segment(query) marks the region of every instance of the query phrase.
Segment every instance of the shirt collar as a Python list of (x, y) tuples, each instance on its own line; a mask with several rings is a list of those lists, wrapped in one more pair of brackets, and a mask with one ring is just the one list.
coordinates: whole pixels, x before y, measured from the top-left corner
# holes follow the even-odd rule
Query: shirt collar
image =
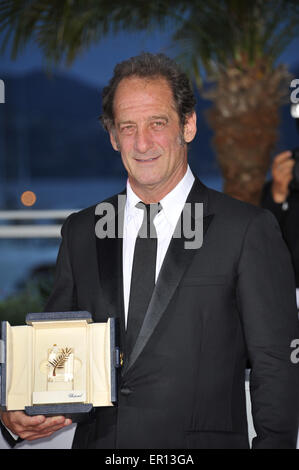
[(134, 215), (136, 207), (136, 205), (140, 200), (140, 199), (133, 191), (128, 178), (127, 183), (127, 193), (126, 206), (126, 210), (127, 214), (131, 216)]
[[(160, 201), (164, 214), (169, 223), (175, 228), (180, 214), (182, 211), (187, 198), (195, 179), (193, 174), (188, 164), (186, 173), (176, 186)], [(127, 216), (132, 217), (136, 216), (136, 205), (141, 199), (134, 193), (128, 179), (127, 181), (127, 189), (126, 212)]]
[(184, 176), (180, 181), (160, 202), (162, 206), (165, 216), (170, 224), (175, 228), (179, 217), (184, 207), (187, 198), (195, 179), (193, 174), (188, 164), (187, 170)]

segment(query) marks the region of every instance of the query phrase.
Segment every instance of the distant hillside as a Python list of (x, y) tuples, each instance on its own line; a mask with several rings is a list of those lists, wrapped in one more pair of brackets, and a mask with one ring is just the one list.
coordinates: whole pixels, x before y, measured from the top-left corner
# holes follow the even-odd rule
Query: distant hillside
[[(43, 71), (35, 71), (26, 75), (10, 76), (0, 73), (0, 78), (5, 81), (6, 103), (0, 106), (0, 171), (5, 178), (12, 179), (30, 174), (34, 178), (68, 178), (107, 176), (115, 177), (124, 173), (119, 154), (112, 149), (107, 135), (97, 121), (101, 111), (101, 90), (70, 76), (58, 74), (48, 77)], [(198, 126), (198, 135), (189, 148), (190, 164), (197, 174), (218, 173), (217, 165), (211, 144), (212, 132), (205, 120), (204, 113), (210, 103), (197, 96)], [(276, 149), (298, 146), (299, 137), (294, 122), (289, 113), (289, 105), (282, 109), (281, 135)], [(299, 77), (299, 67), (295, 76)]]

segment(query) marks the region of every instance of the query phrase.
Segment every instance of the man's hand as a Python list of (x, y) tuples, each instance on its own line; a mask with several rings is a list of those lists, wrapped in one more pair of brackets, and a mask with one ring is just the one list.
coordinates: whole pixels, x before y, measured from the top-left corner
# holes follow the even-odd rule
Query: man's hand
[(3, 423), (12, 433), (17, 435), (23, 439), (30, 441), (37, 439), (51, 436), (55, 432), (62, 428), (71, 424), (73, 422), (69, 419), (67, 419), (63, 416), (48, 417), (41, 415), (31, 417), (20, 411), (10, 411), (8, 412), (1, 412), (1, 419)]
[(289, 184), (293, 177), (292, 171), (295, 163), (295, 160), (291, 158), (292, 152), (290, 151), (286, 151), (277, 155), (274, 159), (272, 167), (272, 176), (273, 180), (272, 187), (272, 194), (273, 198), (276, 203), (283, 203), (287, 199), (289, 191)]

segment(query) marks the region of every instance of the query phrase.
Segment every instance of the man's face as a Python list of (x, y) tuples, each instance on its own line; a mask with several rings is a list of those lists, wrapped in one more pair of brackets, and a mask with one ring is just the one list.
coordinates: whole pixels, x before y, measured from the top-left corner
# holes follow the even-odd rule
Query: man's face
[(146, 79), (135, 77), (122, 79), (117, 88), (114, 99), (114, 128), (110, 133), (111, 142), (115, 150), (120, 150), (123, 163), (128, 173), (129, 180), (132, 187), (139, 194), (147, 190), (159, 192), (160, 200), (176, 185), (185, 174), (187, 166), (187, 149), (184, 141), (189, 142), (193, 139), (196, 132), (196, 120), (195, 113), (188, 119), (184, 129), (181, 128), (178, 114), (175, 108), (171, 89), (168, 83), (164, 78)]

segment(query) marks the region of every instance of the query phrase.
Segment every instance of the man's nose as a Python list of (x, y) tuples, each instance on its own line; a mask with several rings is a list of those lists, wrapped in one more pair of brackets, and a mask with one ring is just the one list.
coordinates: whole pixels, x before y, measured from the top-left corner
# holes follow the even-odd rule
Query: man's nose
[(135, 135), (135, 151), (143, 154), (147, 152), (152, 146), (152, 140), (149, 131), (145, 129), (138, 129), (138, 130)]

